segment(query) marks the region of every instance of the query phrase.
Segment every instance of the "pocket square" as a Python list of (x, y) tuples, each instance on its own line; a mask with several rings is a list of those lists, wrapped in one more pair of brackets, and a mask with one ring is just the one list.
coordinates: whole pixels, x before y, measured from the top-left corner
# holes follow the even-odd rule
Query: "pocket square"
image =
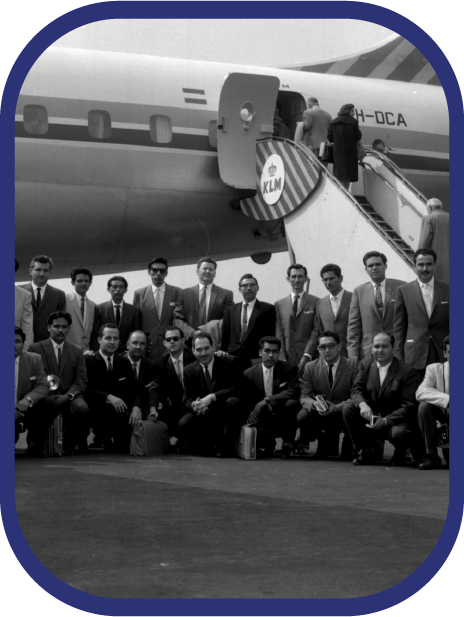
[(449, 301), (443, 301), (445, 302), (441, 302), (441, 304), (449, 304)]
[(285, 387), (283, 386), (286, 386), (286, 382), (285, 382), (281, 384), (280, 383), (279, 388)]
[(412, 343), (415, 341), (412, 339), (405, 341), (408, 343)]
[(176, 303), (174, 302), (170, 302), (170, 306), (176, 306)]
[(304, 314), (307, 314), (314, 313), (314, 310), (308, 310), (306, 311), (305, 309)]
[(121, 378), (117, 381), (122, 381), (126, 379), (126, 377), (122, 377), (124, 378)]
[(29, 378), (31, 379), (29, 380), (33, 381), (37, 379), (35, 376), (33, 376)]

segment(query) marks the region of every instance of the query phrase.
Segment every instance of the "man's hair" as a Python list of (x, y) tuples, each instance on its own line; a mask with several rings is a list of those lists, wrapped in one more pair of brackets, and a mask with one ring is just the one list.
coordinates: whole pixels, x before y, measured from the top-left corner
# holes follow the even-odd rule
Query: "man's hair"
[(366, 266), (367, 262), (367, 260), (373, 257), (380, 257), (382, 261), (386, 266), (387, 262), (387, 258), (384, 254), (377, 251), (370, 251), (364, 255), (363, 260), (364, 265)]
[(385, 142), (381, 139), (375, 139), (372, 144), (372, 148), (375, 149), (376, 147), (377, 146), (382, 143), (383, 144), (385, 145)]
[(433, 249), (427, 248), (420, 248), (414, 253), (413, 262), (414, 260), (414, 265), (416, 265), (417, 258), (422, 255), (426, 256), (429, 255), (433, 257), (434, 264), (436, 263), (437, 259), (437, 255)]
[(338, 345), (339, 343), (340, 345), (340, 338), (338, 334), (332, 331), (328, 330), (326, 330), (319, 334), (317, 340), (317, 341), (319, 345), (321, 339), (325, 337), (329, 337), (334, 339)]
[(341, 274), (342, 274), (341, 269), (338, 265), (334, 264), (327, 264), (321, 269), (320, 273), (321, 279), (325, 273), (332, 272), (338, 277), (336, 278), (340, 278)]
[(214, 265), (216, 270), (217, 268), (217, 263), (213, 258), (209, 257), (202, 257), (197, 263), (197, 269), (199, 269), (204, 262), (210, 263)]
[(437, 198), (432, 198), (428, 200), (426, 204), (428, 208), (433, 209), (431, 210), (437, 209), (441, 209), (443, 206), (442, 201)]
[(161, 263), (165, 265), (167, 270), (168, 268), (168, 262), (166, 258), (162, 257), (158, 257), (153, 259), (148, 263), (147, 269), (148, 268), (149, 271), (155, 263)]
[(72, 324), (72, 318), (70, 314), (64, 311), (55, 311), (50, 314), (47, 320), (47, 325), (51, 326), (54, 320), (62, 318), (66, 320), (69, 326)]
[(293, 264), (287, 268), (287, 277), (290, 277), (291, 270), (295, 269), (300, 270), (300, 269), (304, 270), (305, 277), (307, 277), (307, 268), (304, 266), (300, 264)]
[(15, 273), (19, 268), (19, 263), (15, 258)]
[(117, 325), (113, 323), (106, 323), (102, 325), (101, 326), (99, 330), (99, 337), (101, 338), (103, 335), (104, 331), (106, 328), (111, 329), (116, 329), (119, 333), (119, 329)]
[(313, 105), (319, 105), (318, 99), (314, 97), (310, 97), (307, 99), (307, 103)]
[(33, 257), (30, 264), (30, 268), (33, 268), (35, 262), (36, 263), (49, 264), (50, 266), (50, 270), (52, 270), (54, 266), (53, 261), (51, 258), (45, 255), (38, 255)]
[(128, 340), (127, 338), (127, 343), (129, 343), (131, 339), (131, 337), (135, 334), (140, 334), (144, 335), (144, 336), (148, 343), (147, 337), (146, 333), (141, 330), (133, 330), (129, 335)]
[(278, 345), (278, 348), (280, 351), (281, 347), (281, 341), (279, 338), (272, 336), (263, 336), (259, 341), (259, 346), (261, 351), (264, 347), (266, 343)]
[(375, 333), (372, 339), (372, 344), (374, 343), (374, 339), (379, 335), (384, 335), (388, 336), (392, 347), (394, 346), (395, 340), (394, 335), (385, 331), (379, 331)]
[(93, 279), (93, 276), (90, 270), (86, 268), (80, 267), (73, 269), (71, 273), (71, 279), (72, 283), (74, 283), (77, 277), (77, 275), (82, 274), (89, 276), (90, 280), (91, 283)]
[(194, 351), (195, 349), (195, 344), (196, 340), (201, 339), (207, 339), (211, 345), (212, 346), (214, 346), (214, 343), (212, 337), (209, 333), (205, 332), (201, 332), (203, 333), (197, 333), (193, 336), (192, 341), (192, 347)]
[(166, 336), (168, 332), (178, 331), (179, 333), (180, 338), (184, 338), (184, 332), (177, 326), (173, 325), (169, 327), (167, 327), (167, 328), (164, 335), (164, 339), (166, 339)]
[(123, 283), (126, 289), (128, 288), (128, 282), (123, 276), (119, 275), (115, 275), (108, 280), (107, 284), (107, 288), (110, 288), (113, 281), (119, 281)]
[(22, 329), (16, 326), (15, 327), (15, 336), (18, 335), (20, 335), (23, 343), (25, 342), (26, 336), (26, 335)]
[(442, 346), (444, 351), (446, 351), (446, 346), (449, 346), (449, 335), (444, 338)]
[(253, 279), (255, 282), (257, 286), (258, 284), (257, 278), (252, 275), (253, 274), (247, 273), (249, 274), (245, 274), (240, 278), (239, 283), (239, 288), (241, 284), (241, 282), (245, 279)]

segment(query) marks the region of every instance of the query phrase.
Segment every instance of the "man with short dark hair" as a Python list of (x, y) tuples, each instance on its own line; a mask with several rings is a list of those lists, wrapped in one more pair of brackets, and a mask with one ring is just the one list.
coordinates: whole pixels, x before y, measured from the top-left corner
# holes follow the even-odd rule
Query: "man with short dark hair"
[[(27, 350), (34, 340), (33, 325), (33, 313), (31, 299), (32, 297), (30, 292), (15, 284), (15, 326), (16, 326), (22, 329), (26, 337), (24, 346), (24, 350)], [(19, 269), (19, 263), (15, 258), (15, 272)]]
[(119, 333), (119, 345), (117, 353), (122, 354), (126, 352), (126, 347), (129, 336), (131, 332), (141, 329), (142, 316), (139, 308), (128, 303), (123, 299), (128, 289), (128, 282), (122, 275), (115, 275), (108, 280), (107, 286), (107, 290), (112, 299), (97, 306), (100, 314), (100, 324), (105, 323), (113, 323), (118, 327)]
[(153, 383), (155, 375), (155, 362), (145, 356), (147, 345), (147, 338), (144, 332), (138, 330), (131, 333), (127, 341), (127, 352), (122, 356), (128, 359), (131, 364), (137, 386), (139, 399), (132, 409), (130, 417), (130, 422), (134, 426), (136, 422), (141, 420), (148, 415), (156, 415), (156, 401), (154, 401), (150, 387)]
[(71, 283), (74, 288), (74, 293), (66, 293), (66, 312), (70, 314), (72, 318), (72, 323), (67, 334), (67, 341), (79, 347), (85, 352), (98, 350), (98, 342), (97, 342), (100, 319), (96, 303), (92, 301), (87, 297), (87, 293), (92, 283), (93, 276), (90, 270), (86, 268), (80, 267), (72, 270), (71, 275)]
[(442, 209), (442, 203), (438, 198), (433, 198), (428, 200), (426, 205), (428, 213), (422, 220), (421, 231), (418, 246), (420, 248), (428, 248), (434, 250), (437, 256), (435, 274), (438, 279), (449, 283), (449, 214)]

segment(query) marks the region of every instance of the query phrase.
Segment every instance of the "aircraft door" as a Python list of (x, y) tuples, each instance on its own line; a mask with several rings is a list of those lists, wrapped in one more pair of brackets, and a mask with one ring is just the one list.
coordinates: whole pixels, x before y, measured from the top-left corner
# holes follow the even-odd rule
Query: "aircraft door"
[(235, 188), (246, 189), (256, 189), (256, 141), (273, 135), (273, 120), (280, 83), (279, 78), (272, 76), (237, 73), (231, 73), (226, 77), (221, 92), (219, 104), (217, 136), (217, 144), (220, 176), (224, 183)]

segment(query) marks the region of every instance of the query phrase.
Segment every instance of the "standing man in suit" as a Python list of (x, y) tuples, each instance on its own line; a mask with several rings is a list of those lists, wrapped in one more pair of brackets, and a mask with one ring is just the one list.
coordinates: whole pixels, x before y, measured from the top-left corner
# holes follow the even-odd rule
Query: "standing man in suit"
[(72, 323), (67, 334), (67, 341), (83, 349), (84, 353), (90, 350), (95, 351), (98, 347), (99, 312), (96, 303), (87, 298), (87, 293), (92, 283), (93, 276), (90, 270), (80, 267), (72, 270), (71, 275), (71, 283), (74, 288), (74, 293), (70, 293), (66, 294), (66, 311), (72, 316)]
[(194, 335), (201, 332), (200, 327), (214, 320), (223, 320), (224, 312), (229, 306), (233, 306), (233, 292), (214, 285), (213, 282), (217, 272), (217, 262), (208, 256), (198, 260), (196, 273), (199, 279), (199, 284), (183, 290), (180, 295), (179, 302), (174, 311), (174, 324), (183, 330), (185, 338), (193, 340)]
[[(301, 392), (300, 403), (303, 407), (296, 418), (300, 429), (300, 440), (304, 443), (318, 440), (318, 447), (314, 457), (322, 459), (331, 456), (339, 456), (339, 436), (343, 426), (342, 412), (344, 404), (350, 400), (350, 395), (357, 372), (357, 368), (349, 366), (348, 359), (340, 355), (342, 347), (338, 333), (330, 331), (323, 331), (318, 338), (319, 359), (309, 362), (305, 367), (301, 383)], [(327, 404), (323, 405), (315, 398), (319, 395), (324, 396)]]
[(239, 279), (239, 291), (243, 297), (243, 301), (230, 307), (225, 311), (222, 330), (222, 340), (221, 349), (225, 352), (236, 357), (240, 367), (244, 370), (252, 364), (251, 360), (259, 360), (259, 353), (260, 349), (259, 342), (262, 337), (274, 335), (276, 327), (276, 311), (274, 306), (265, 302), (261, 302), (256, 298), (259, 288), (257, 279), (251, 274), (245, 274)]
[(19, 440), (20, 424), (24, 422), (28, 429), (28, 454), (42, 457), (46, 455), (40, 445), (40, 439), (35, 445), (30, 438), (29, 431), (33, 432), (36, 427), (37, 419), (41, 417), (39, 402), (49, 393), (49, 387), (40, 356), (34, 353), (24, 351), (24, 345), (26, 338), (25, 334), (20, 328), (15, 326), (15, 443)]
[(51, 286), (48, 283), (53, 267), (53, 262), (50, 257), (43, 255), (34, 256), (30, 265), (30, 272), (33, 282), (20, 286), (30, 292), (32, 297), (34, 342), (38, 342), (48, 338), (48, 316), (53, 312), (66, 310), (66, 298), (64, 292)]
[(184, 385), (183, 405), (184, 413), (178, 424), (179, 441), (182, 447), (195, 441), (208, 453), (215, 454), (219, 457), (227, 457), (233, 455), (235, 442), (240, 429), (240, 417), (239, 413), (240, 403), (237, 394), (238, 372), (233, 358), (226, 356), (216, 356), (212, 338), (209, 334), (203, 333), (194, 334), (193, 349), (197, 361), (185, 367), (183, 375)]
[(293, 450), (297, 425), (297, 415), (301, 407), (299, 403), (300, 391), (298, 377), (298, 367), (287, 362), (279, 359), (281, 343), (278, 338), (271, 336), (265, 336), (260, 341), (260, 355), (262, 362), (246, 370), (243, 375), (240, 396), (244, 410), (247, 425), (256, 426), (258, 430), (258, 447), (262, 448), (264, 456), (272, 456), (274, 452), (275, 440), (278, 436), (282, 438), (282, 458), (289, 458)]
[(348, 356), (360, 360), (370, 355), (371, 351), (373, 336), (376, 332), (383, 331), (393, 334), (393, 317), (396, 291), (399, 286), (405, 284), (405, 281), (394, 279), (387, 279), (385, 273), (387, 266), (387, 259), (385, 255), (376, 251), (370, 251), (363, 256), (363, 263), (371, 281), (356, 287), (353, 293), (349, 314), (347, 343)]
[(329, 293), (329, 295), (321, 299), (317, 305), (316, 314), (317, 327), (319, 335), (325, 331), (331, 331), (336, 333), (340, 339), (341, 349), (341, 355), (347, 357), (347, 339), (348, 321), (350, 306), (353, 293), (345, 290), (342, 288), (343, 277), (340, 267), (334, 264), (327, 264), (321, 270), (320, 275), (323, 283)]
[(417, 406), (415, 398), (418, 382), (417, 371), (393, 356), (394, 337), (385, 331), (374, 335), (372, 347), (372, 355), (362, 360), (351, 394), (351, 401), (344, 404), (343, 411), (343, 419), (358, 453), (353, 462), (356, 466), (373, 464), (382, 458), (383, 440), (387, 439), (396, 446), (390, 465), (404, 465), (407, 447), (413, 446), (413, 439), (417, 433)]
[(433, 198), (428, 200), (426, 204), (428, 215), (423, 218), (418, 248), (431, 248), (437, 255), (437, 262), (435, 274), (438, 279), (449, 283), (449, 214), (443, 211), (442, 207), (442, 203), (438, 198)]
[(287, 271), (287, 280), (291, 286), (291, 294), (275, 303), (276, 313), (276, 336), (280, 341), (280, 358), (298, 366), (301, 374), (306, 363), (315, 357), (317, 344), (317, 330), (316, 309), (319, 298), (304, 292), (304, 285), (308, 280), (306, 267), (299, 264), (292, 264)]
[[(15, 284), (15, 326), (16, 326), (22, 329), (26, 336), (24, 347), (24, 350), (27, 350), (34, 340), (33, 325), (32, 297), (30, 292)], [(19, 269), (19, 263), (15, 258), (15, 272)]]
[(418, 279), (397, 289), (394, 317), (395, 355), (402, 360), (414, 367), (418, 371), (421, 381), (425, 374), (425, 368), (430, 364), (444, 361), (442, 346), (442, 341), (449, 333), (449, 284), (434, 277), (437, 256), (432, 249), (418, 249), (414, 255), (415, 272)]
[(143, 416), (152, 415), (156, 415), (156, 405), (150, 389), (155, 376), (155, 363), (145, 356), (147, 345), (147, 338), (144, 332), (140, 331), (134, 331), (129, 336), (127, 343), (127, 352), (122, 356), (128, 359), (131, 364), (137, 386), (139, 399), (138, 406), (133, 407), (130, 417), (131, 424), (134, 425), (137, 421), (141, 421)]
[(312, 150), (317, 157), (319, 153), (321, 142), (326, 142), (328, 133), (331, 126), (332, 118), (330, 114), (319, 107), (318, 99), (314, 97), (310, 97), (307, 101), (307, 110), (303, 112), (303, 122), (304, 144)]
[(142, 317), (139, 308), (125, 302), (123, 298), (128, 289), (128, 282), (123, 276), (117, 275), (109, 279), (107, 285), (107, 290), (111, 296), (111, 300), (107, 302), (99, 304), (98, 309), (100, 317), (100, 325), (104, 323), (113, 323), (118, 327), (119, 333), (119, 346), (117, 352), (119, 354), (125, 353), (127, 343), (130, 333), (141, 328)]
[(148, 273), (151, 278), (151, 285), (135, 291), (133, 303), (135, 307), (141, 311), (141, 329), (150, 336), (151, 343), (150, 358), (155, 361), (163, 356), (165, 352), (164, 342), (164, 334), (168, 326), (172, 325), (174, 317), (174, 310), (179, 300), (180, 288), (166, 284), (165, 279), (168, 274), (168, 261), (163, 257), (159, 257), (150, 261), (148, 265)]
[(44, 398), (42, 403), (46, 410), (47, 420), (45, 432), (55, 416), (59, 414), (63, 415), (64, 448), (66, 454), (72, 454), (76, 451), (87, 451), (87, 436), (89, 432), (88, 417), (88, 406), (83, 396), (87, 386), (87, 376), (84, 358), (82, 349), (67, 340), (72, 322), (70, 313), (58, 311), (51, 314), (48, 319), (48, 328), (50, 336), (47, 340), (35, 343), (31, 347), (31, 351), (40, 355), (47, 375), (57, 375), (60, 381), (58, 389)]

